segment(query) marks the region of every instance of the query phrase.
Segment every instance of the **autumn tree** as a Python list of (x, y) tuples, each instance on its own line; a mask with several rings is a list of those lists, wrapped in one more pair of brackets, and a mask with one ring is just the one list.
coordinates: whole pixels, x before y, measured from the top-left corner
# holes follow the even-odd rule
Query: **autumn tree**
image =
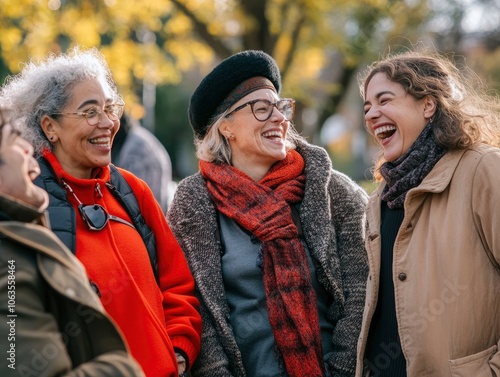
[[(351, 95), (359, 69), (386, 52), (407, 48), (423, 38), (445, 50), (460, 50), (463, 37), (461, 22), (467, 14), (463, 0), (449, 0), (443, 3), (429, 0), (219, 0), (0, 0), (0, 76), (18, 72), (22, 62), (43, 57), (49, 52), (65, 51), (75, 43), (83, 47), (99, 46), (102, 50), (125, 97), (129, 111), (140, 118), (155, 114), (161, 122), (168, 125), (157, 132), (171, 151), (187, 140), (190, 145), (192, 134), (185, 130), (187, 101), (189, 94), (202, 77), (220, 60), (238, 51), (246, 49), (261, 49), (275, 57), (280, 67), (284, 82), (282, 95), (296, 98), (298, 106), (297, 127), (307, 136), (314, 138), (331, 115), (342, 111), (342, 107), (353, 101)], [(353, 129), (360, 129), (362, 121), (353, 116), (348, 125)], [(494, 5), (499, 0), (472, 0), (468, 1)], [(498, 66), (492, 58), (483, 60), (494, 70)], [(348, 112), (355, 114), (362, 108), (356, 102)], [(483, 53), (489, 57), (499, 50), (495, 47)]]

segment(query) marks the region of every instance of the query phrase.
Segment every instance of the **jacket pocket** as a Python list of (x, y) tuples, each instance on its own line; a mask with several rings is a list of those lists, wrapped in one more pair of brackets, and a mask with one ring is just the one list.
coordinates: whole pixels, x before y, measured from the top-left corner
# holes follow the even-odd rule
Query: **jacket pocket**
[(498, 350), (498, 346), (496, 345), (478, 353), (457, 359), (449, 361), (451, 374), (452, 377), (468, 377), (472, 376), (477, 377), (491, 377), (492, 375), (491, 369), (489, 365), (489, 361)]

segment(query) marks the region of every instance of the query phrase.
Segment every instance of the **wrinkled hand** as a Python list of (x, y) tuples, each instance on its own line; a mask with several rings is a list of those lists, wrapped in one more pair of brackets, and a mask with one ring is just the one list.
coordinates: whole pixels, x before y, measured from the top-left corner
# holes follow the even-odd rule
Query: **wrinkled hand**
[(176, 358), (178, 366), (178, 374), (180, 375), (184, 372), (186, 371), (186, 361), (184, 357), (181, 355), (182, 354), (176, 353)]

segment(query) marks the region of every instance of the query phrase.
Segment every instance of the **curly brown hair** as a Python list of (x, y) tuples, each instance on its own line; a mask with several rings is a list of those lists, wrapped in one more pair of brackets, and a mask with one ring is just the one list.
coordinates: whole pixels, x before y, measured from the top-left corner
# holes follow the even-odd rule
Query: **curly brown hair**
[[(460, 69), (447, 57), (437, 54), (410, 51), (397, 55), (391, 55), (370, 65), (364, 74), (359, 79), (360, 94), (364, 100), (368, 84), (376, 73), (384, 73), (391, 81), (401, 84), (407, 93), (418, 100), (430, 95), (437, 101), (437, 110), (433, 117), (433, 132), (438, 144), (448, 150), (469, 148), (477, 143), (484, 143), (495, 146), (500, 148), (500, 103), (497, 95), (490, 94), (482, 83), (472, 71), (465, 66)], [(380, 181), (378, 170), (385, 161), (381, 154), (375, 164), (374, 177)]]

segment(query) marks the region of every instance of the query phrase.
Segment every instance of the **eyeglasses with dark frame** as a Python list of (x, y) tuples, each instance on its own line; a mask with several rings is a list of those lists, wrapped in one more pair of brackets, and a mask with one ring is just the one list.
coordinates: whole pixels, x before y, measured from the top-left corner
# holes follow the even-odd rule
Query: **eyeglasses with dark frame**
[(257, 120), (263, 122), (268, 120), (272, 115), (274, 108), (276, 108), (279, 112), (285, 116), (286, 120), (291, 121), (293, 117), (295, 108), (295, 100), (290, 98), (284, 98), (273, 103), (268, 100), (264, 99), (258, 99), (247, 102), (239, 106), (228, 113), (224, 116), (227, 117), (236, 112), (244, 108), (249, 105), (254, 116)]
[(129, 226), (136, 229), (134, 225), (126, 220), (119, 217), (115, 216), (109, 214), (104, 207), (98, 204), (88, 205), (84, 205), (79, 199), (76, 195), (71, 187), (63, 180), (62, 181), (63, 186), (72, 194), (79, 204), (78, 209), (83, 221), (85, 222), (89, 230), (95, 231), (99, 231), (103, 229), (108, 224), (109, 220), (112, 220)]
[(53, 113), (53, 115), (76, 115), (85, 118), (89, 126), (96, 126), (100, 122), (102, 114), (105, 113), (108, 118), (112, 121), (116, 121), (120, 119), (123, 114), (124, 103), (116, 103), (105, 106), (104, 109), (97, 106), (93, 106), (84, 111), (76, 112)]

